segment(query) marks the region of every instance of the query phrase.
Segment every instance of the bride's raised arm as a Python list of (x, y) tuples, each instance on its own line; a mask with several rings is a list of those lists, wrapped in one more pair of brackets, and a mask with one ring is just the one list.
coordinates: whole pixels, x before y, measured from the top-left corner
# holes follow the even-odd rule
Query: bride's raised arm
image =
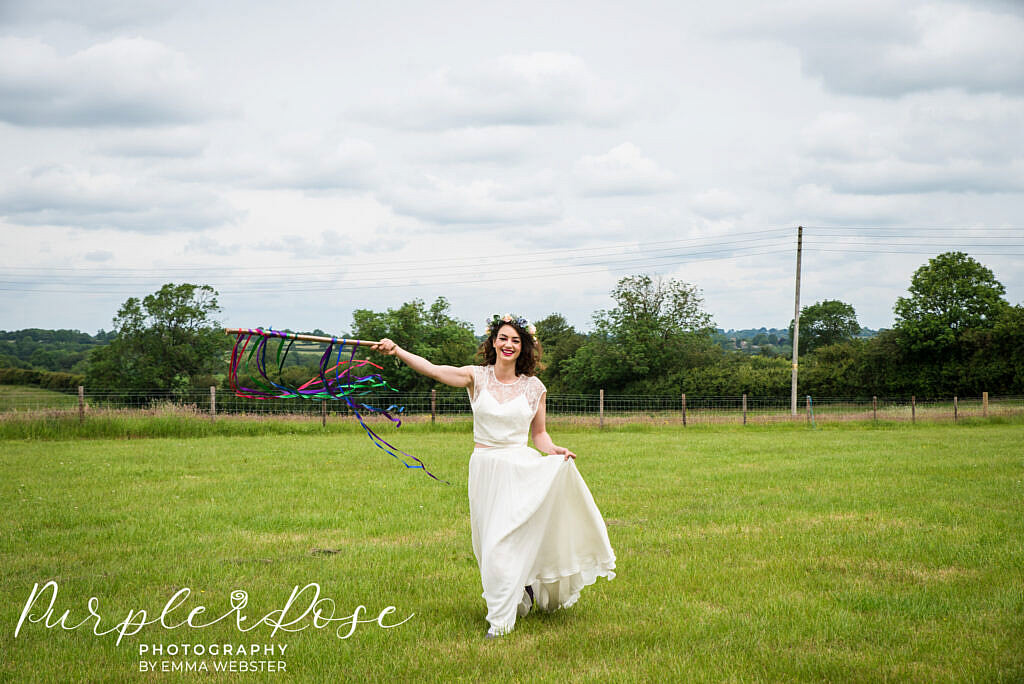
[(384, 338), (370, 348), (384, 354), (395, 356), (402, 362), (418, 373), (453, 387), (467, 387), (471, 385), (473, 380), (472, 370), (470, 366), (457, 367), (448, 365), (438, 365), (401, 347), (388, 338)]

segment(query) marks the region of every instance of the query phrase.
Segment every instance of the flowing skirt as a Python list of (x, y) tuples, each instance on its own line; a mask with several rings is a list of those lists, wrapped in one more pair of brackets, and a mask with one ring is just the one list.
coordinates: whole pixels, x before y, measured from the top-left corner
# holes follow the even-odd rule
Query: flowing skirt
[(491, 633), (503, 634), (513, 630), (520, 603), (524, 601), (524, 586), (532, 586), (538, 609), (550, 611), (574, 605), (584, 587), (595, 582), (598, 577), (614, 578), (615, 558), (603, 519), (586, 484), (572, 459), (566, 461), (559, 455), (544, 456), (528, 446), (475, 448), (469, 463), (469, 495), (473, 549), (479, 564)]

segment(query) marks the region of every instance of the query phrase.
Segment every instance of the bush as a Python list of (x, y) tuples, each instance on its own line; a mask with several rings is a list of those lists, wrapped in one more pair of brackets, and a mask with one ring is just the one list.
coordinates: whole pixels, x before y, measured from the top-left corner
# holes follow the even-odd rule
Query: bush
[(37, 386), (46, 389), (61, 391), (73, 390), (84, 383), (85, 375), (59, 372), (55, 372), (18, 368), (0, 368), (0, 384)]

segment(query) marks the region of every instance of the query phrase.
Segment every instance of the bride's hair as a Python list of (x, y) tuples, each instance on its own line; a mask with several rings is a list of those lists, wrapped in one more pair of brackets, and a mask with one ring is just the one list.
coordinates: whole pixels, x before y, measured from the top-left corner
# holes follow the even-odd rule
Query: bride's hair
[(489, 335), (479, 346), (477, 354), (483, 361), (480, 365), (495, 365), (497, 356), (494, 343), (499, 332), (505, 326), (512, 327), (516, 332), (521, 342), (521, 352), (516, 361), (516, 375), (534, 375), (542, 353), (541, 345), (529, 332), (514, 321), (510, 322), (503, 321), (498, 325), (494, 326)]

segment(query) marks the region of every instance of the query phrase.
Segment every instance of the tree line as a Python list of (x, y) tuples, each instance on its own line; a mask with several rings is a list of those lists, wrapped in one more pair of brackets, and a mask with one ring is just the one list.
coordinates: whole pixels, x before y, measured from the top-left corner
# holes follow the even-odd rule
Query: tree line
[[(963, 252), (946, 252), (931, 259), (914, 273), (906, 295), (894, 302), (895, 326), (865, 338), (852, 305), (838, 300), (823, 300), (801, 308), (799, 393), (815, 396), (936, 396), (1024, 393), (1024, 307), (1007, 302), (1004, 288), (989, 269)], [(559, 312), (534, 321), (544, 354), (539, 375), (551, 394), (576, 393), (661, 394), (787, 396), (790, 390), (791, 353), (779, 353), (793, 337), (793, 327), (763, 335), (769, 354), (751, 355), (724, 344), (695, 284), (641, 274), (621, 278), (611, 292), (613, 307), (593, 313), (591, 332), (577, 331)], [(116, 314), (109, 343), (92, 349), (79, 365), (90, 388), (173, 390), (223, 384), (230, 339), (219, 329), (217, 293), (207, 285), (169, 284), (142, 299), (129, 298)], [(347, 336), (362, 339), (391, 338), (411, 351), (441, 364), (462, 365), (475, 363), (479, 339), (472, 324), (454, 317), (448, 300), (439, 296), (432, 304), (416, 299), (385, 311), (355, 310)], [(393, 357), (377, 358), (389, 383), (404, 391), (450, 390), (412, 372)], [(313, 376), (317, 355), (299, 353), (290, 357), (285, 373), (300, 382)]]
[(84, 374), (89, 352), (101, 346), (108, 344), (116, 337), (116, 333), (100, 330), (95, 336), (76, 330), (61, 329), (53, 330), (32, 328), (15, 331), (0, 331), (0, 367), (59, 372)]
[[(1024, 307), (1007, 302), (1004, 288), (992, 271), (963, 252), (947, 252), (929, 260), (914, 272), (907, 294), (894, 304), (896, 320), (892, 329), (866, 332), (858, 323), (853, 305), (837, 300), (823, 300), (801, 308), (799, 390), (802, 395), (856, 397), (977, 395), (984, 391), (1002, 394), (1024, 394)], [(544, 353), (540, 376), (552, 394), (577, 393), (661, 394), (786, 396), (790, 393), (792, 354), (751, 355), (724, 346), (696, 286), (677, 280), (638, 275), (622, 278), (610, 294), (615, 306), (594, 313), (591, 333), (578, 332), (560, 313), (551, 314), (535, 322)], [(447, 301), (440, 297), (430, 308), (418, 299), (386, 312), (356, 311), (353, 335), (374, 339), (385, 336), (430, 359), (455, 365), (473, 362), (476, 342), (470, 325), (451, 317)], [(402, 387), (422, 391), (433, 388), (430, 382), (388, 360)], [(787, 336), (776, 341), (791, 344), (794, 325), (791, 320)]]

